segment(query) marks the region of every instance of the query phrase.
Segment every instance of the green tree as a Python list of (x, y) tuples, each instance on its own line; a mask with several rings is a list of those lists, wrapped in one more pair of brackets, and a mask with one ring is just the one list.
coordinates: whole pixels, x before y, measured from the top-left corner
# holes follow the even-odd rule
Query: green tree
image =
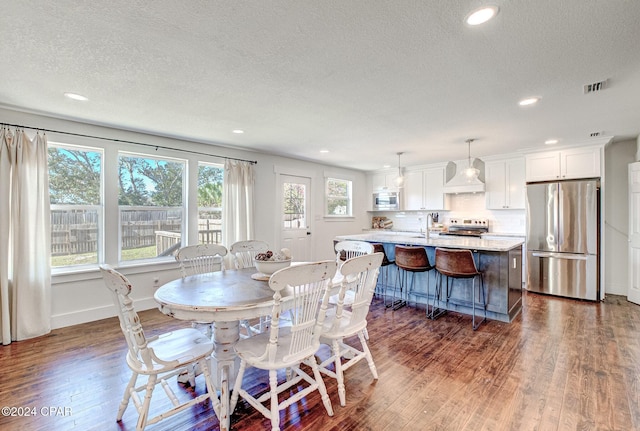
[(74, 150), (58, 147), (50, 147), (48, 151), (49, 181), (50, 203), (55, 204), (67, 204), (100, 205), (100, 197), (101, 154), (97, 152), (81, 150)]
[(223, 179), (223, 169), (219, 167), (204, 165), (199, 166), (198, 185), (198, 207), (215, 207), (220, 208), (222, 205)]
[(134, 157), (119, 157), (119, 197), (118, 201), (119, 205), (135, 206), (150, 205), (149, 199), (149, 195), (145, 186), (143, 178), (139, 175), (145, 159)]

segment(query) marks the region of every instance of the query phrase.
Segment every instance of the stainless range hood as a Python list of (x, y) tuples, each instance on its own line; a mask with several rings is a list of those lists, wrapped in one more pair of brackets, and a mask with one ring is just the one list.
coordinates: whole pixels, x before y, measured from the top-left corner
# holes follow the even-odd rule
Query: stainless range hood
[(469, 178), (465, 175), (465, 170), (468, 166), (468, 161), (449, 162), (446, 167), (445, 177), (446, 181), (444, 188), (444, 192), (449, 194), (468, 193), (476, 193), (485, 191), (485, 168), (484, 163), (482, 160), (475, 158), (471, 164), (475, 168), (479, 170), (477, 177)]

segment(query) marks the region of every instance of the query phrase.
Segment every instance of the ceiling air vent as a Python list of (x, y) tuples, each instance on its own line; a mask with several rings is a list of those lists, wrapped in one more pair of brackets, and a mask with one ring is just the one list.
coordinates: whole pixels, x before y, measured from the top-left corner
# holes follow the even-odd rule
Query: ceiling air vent
[(592, 132), (591, 134), (590, 132), (590, 137), (598, 137), (603, 133), (599, 132)]
[(608, 79), (606, 80), (588, 84), (583, 85), (584, 94), (587, 94), (601, 91), (608, 87), (608, 83)]

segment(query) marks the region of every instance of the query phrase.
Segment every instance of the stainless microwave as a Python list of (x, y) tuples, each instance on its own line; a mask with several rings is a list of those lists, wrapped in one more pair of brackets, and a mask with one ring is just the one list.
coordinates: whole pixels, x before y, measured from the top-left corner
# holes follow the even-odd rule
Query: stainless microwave
[(399, 199), (398, 192), (381, 191), (373, 194), (373, 210), (399, 210)]

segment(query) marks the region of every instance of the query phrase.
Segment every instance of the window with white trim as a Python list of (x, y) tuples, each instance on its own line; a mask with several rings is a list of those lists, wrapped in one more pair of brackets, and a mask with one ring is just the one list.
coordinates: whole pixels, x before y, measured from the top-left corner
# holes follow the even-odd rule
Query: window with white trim
[(173, 255), (185, 242), (186, 237), (183, 233), (185, 209), (184, 188), (186, 168), (186, 160), (153, 157), (148, 155), (121, 152), (118, 157), (119, 187), (119, 254), (121, 262), (148, 259), (160, 258)]
[(352, 181), (350, 180), (335, 178), (331, 177), (327, 177), (325, 183), (325, 216), (332, 217), (348, 217), (352, 216)]
[(51, 233), (51, 268), (83, 266), (97, 264), (103, 260), (103, 191), (102, 182), (103, 150), (95, 148), (49, 143), (48, 154)]

